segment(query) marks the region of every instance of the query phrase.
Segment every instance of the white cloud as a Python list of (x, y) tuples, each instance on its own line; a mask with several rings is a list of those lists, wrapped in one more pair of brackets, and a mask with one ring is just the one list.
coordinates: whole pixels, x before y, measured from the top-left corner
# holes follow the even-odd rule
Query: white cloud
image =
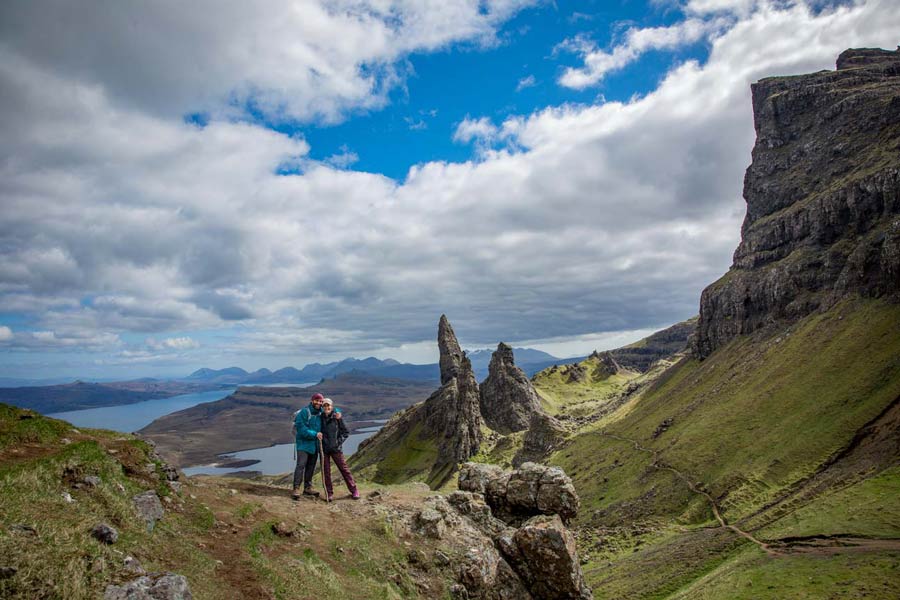
[(453, 136), (453, 141), (466, 144), (475, 141), (481, 141), (490, 142), (498, 135), (499, 131), (489, 118), (483, 117), (476, 119), (472, 119), (467, 116), (463, 121), (458, 124)]
[(481, 2), (433, 0), (299, 0), (267, 3), (264, 9), (249, 3), (224, 3), (211, 0), (145, 2), (122, 2), (111, 8), (105, 2), (81, 2), (77, 7), (61, 0), (37, 0), (29, 2), (4, 2), (0, 8), (0, 36), (4, 41), (3, 61), (13, 54), (28, 59), (36, 69), (53, 69), (106, 94), (118, 104), (156, 115), (179, 118), (188, 111), (202, 111), (218, 114), (238, 113), (247, 102), (273, 120), (282, 118), (338, 120), (347, 110), (382, 106), (390, 89), (404, 79), (400, 59), (411, 51), (433, 51), (461, 41), (482, 45), (496, 44), (496, 28), (522, 8), (534, 4), (534, 0), (488, 0)]
[[(225, 329), (220, 343), (204, 343), (200, 352), (222, 352), (229, 359), (266, 351), (300, 360), (369, 348), (408, 348), (433, 337), (438, 315), (446, 311), (461, 339), (476, 347), (503, 340), (551, 340), (593, 332), (630, 331), (686, 318), (696, 311), (699, 291), (728, 268), (743, 214), (741, 181), (753, 139), (749, 84), (762, 77), (827, 69), (847, 46), (894, 46), (900, 19), (891, 2), (872, 1), (815, 14), (803, 6), (761, 8), (712, 35), (708, 63), (687, 62), (670, 71), (656, 91), (627, 103), (554, 107), (497, 124), (486, 117), (469, 117), (459, 124), (453, 138), (462, 143), (490, 143), (477, 162), (419, 164), (401, 183), (380, 175), (314, 164), (297, 175), (278, 176), (278, 166), (308, 160), (308, 143), (254, 125), (216, 121), (203, 128), (184, 123), (163, 108), (139, 103), (142, 83), (107, 85), (107, 71), (74, 68), (70, 60), (38, 46), (4, 45), (0, 62), (0, 157), (0, 305), (18, 307), (43, 334), (16, 333), (12, 343), (23, 348), (122, 348), (119, 333), (190, 336), (195, 330)], [(447, 39), (436, 20), (422, 39)], [(179, 83), (192, 94), (202, 85)]]
[(754, 6), (758, 4), (760, 0), (689, 0), (685, 7), (685, 11), (689, 13), (702, 15), (712, 13), (734, 12), (743, 15), (748, 14)]
[(9, 327), (5, 326), (0, 326), (0, 342), (7, 342), (13, 339), (14, 335), (12, 331)]
[(647, 51), (675, 48), (696, 42), (720, 29), (725, 21), (717, 20), (708, 21), (692, 18), (669, 26), (646, 28), (631, 28), (626, 32), (624, 43), (615, 46), (610, 52), (599, 49), (593, 41), (583, 37), (577, 37), (569, 39), (560, 44), (556, 49), (575, 53), (581, 56), (585, 65), (578, 68), (568, 67), (559, 78), (559, 84), (569, 88), (582, 89), (598, 84), (608, 73), (621, 69), (636, 60)]
[(324, 162), (331, 166), (340, 169), (345, 169), (359, 161), (359, 155), (352, 151), (344, 144), (339, 152), (325, 159)]
[(188, 350), (200, 348), (200, 343), (188, 336), (182, 336), (180, 337), (174, 337), (166, 338), (162, 340), (158, 340), (154, 338), (148, 338), (146, 341), (147, 346), (156, 351), (163, 350)]
[(534, 87), (536, 84), (536, 79), (533, 75), (529, 75), (519, 80), (516, 89), (517, 92), (530, 87)]

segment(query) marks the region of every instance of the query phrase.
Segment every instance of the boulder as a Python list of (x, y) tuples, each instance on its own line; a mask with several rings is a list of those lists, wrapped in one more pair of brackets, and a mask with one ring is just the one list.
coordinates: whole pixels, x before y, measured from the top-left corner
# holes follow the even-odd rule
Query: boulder
[(507, 552), (506, 556), (534, 597), (546, 600), (585, 600), (594, 598), (585, 582), (578, 558), (574, 538), (557, 515), (550, 516), (542, 515), (529, 520), (508, 539), (498, 545)]
[(172, 573), (164, 573), (144, 576), (122, 585), (110, 585), (105, 589), (104, 600), (193, 600), (187, 580), (184, 576)]
[(119, 533), (115, 528), (104, 523), (100, 523), (91, 528), (91, 536), (101, 542), (107, 544), (113, 544), (118, 541)]
[(460, 490), (477, 493), (485, 494), (490, 481), (496, 479), (504, 474), (504, 470), (499, 465), (469, 462), (461, 465), (458, 477), (458, 486)]
[(87, 475), (82, 479), (81, 483), (88, 487), (98, 487), (101, 483), (101, 478), (95, 475)]
[(505, 471), (494, 465), (486, 465), (475, 463), (465, 463), (460, 470), (458, 486), (460, 490), (475, 493), (483, 493), (486, 502), (491, 509), (493, 516), (511, 525), (518, 525), (532, 516), (540, 514), (558, 514), (565, 523), (576, 516), (580, 505), (580, 501), (569, 477), (559, 467), (550, 467), (530, 462), (526, 462), (514, 471)]
[(133, 497), (133, 504), (140, 518), (146, 522), (148, 532), (152, 531), (156, 522), (164, 516), (164, 509), (156, 492), (151, 489)]
[(526, 430), (533, 415), (542, 412), (540, 400), (527, 375), (515, 365), (513, 348), (501, 342), (491, 357), (488, 376), (480, 386), (480, 410), (485, 422), (491, 429), (505, 434)]

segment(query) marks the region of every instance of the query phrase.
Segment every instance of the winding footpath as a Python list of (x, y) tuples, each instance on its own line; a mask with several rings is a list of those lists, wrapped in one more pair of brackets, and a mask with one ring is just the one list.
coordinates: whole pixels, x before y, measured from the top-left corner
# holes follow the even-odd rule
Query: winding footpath
[(781, 553), (772, 546), (760, 540), (748, 532), (730, 523), (723, 517), (717, 504), (709, 493), (701, 489), (686, 475), (681, 471), (661, 460), (658, 451), (644, 447), (636, 440), (601, 431), (598, 431), (600, 435), (631, 444), (637, 450), (651, 455), (652, 459), (651, 466), (659, 470), (667, 470), (671, 472), (684, 482), (691, 491), (704, 497), (710, 506), (713, 513), (720, 526), (731, 530), (755, 544), (769, 555), (774, 556)]

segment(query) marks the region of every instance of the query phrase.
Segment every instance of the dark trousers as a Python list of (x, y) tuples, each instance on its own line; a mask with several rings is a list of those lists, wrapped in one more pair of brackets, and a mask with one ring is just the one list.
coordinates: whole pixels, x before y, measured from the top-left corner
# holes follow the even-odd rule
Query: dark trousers
[(350, 471), (342, 452), (338, 452), (332, 454), (326, 453), (323, 457), (323, 461), (322, 465), (326, 490), (329, 496), (333, 496), (333, 489), (331, 473), (331, 460), (333, 460), (341, 474), (351, 494), (355, 493), (357, 489), (355, 481)]
[(308, 453), (297, 449), (296, 453), (297, 455), (296, 464), (293, 476), (293, 488), (297, 489), (302, 480), (304, 489), (312, 487), (312, 481), (318, 456), (318, 453)]

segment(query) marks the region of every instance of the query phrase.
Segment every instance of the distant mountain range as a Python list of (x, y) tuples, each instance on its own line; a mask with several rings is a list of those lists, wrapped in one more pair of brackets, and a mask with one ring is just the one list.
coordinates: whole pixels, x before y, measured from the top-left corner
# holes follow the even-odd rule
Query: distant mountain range
[[(379, 359), (370, 357), (363, 359), (350, 358), (330, 363), (311, 363), (301, 369), (287, 367), (273, 371), (265, 368), (250, 372), (238, 367), (232, 367), (218, 370), (206, 368), (201, 368), (182, 380), (190, 382), (223, 383), (238, 385), (268, 385), (282, 383), (311, 383), (333, 378), (341, 374), (353, 371), (367, 373), (374, 376), (397, 379), (433, 382), (439, 381), (439, 367), (437, 363), (419, 365), (399, 362), (393, 359)], [(566, 364), (582, 360), (586, 357), (561, 359), (542, 351), (528, 348), (514, 348), (516, 363), (530, 376), (539, 371), (554, 364)], [(467, 353), (476, 375), (480, 380), (486, 377), (492, 352), (490, 349), (479, 349)]]

